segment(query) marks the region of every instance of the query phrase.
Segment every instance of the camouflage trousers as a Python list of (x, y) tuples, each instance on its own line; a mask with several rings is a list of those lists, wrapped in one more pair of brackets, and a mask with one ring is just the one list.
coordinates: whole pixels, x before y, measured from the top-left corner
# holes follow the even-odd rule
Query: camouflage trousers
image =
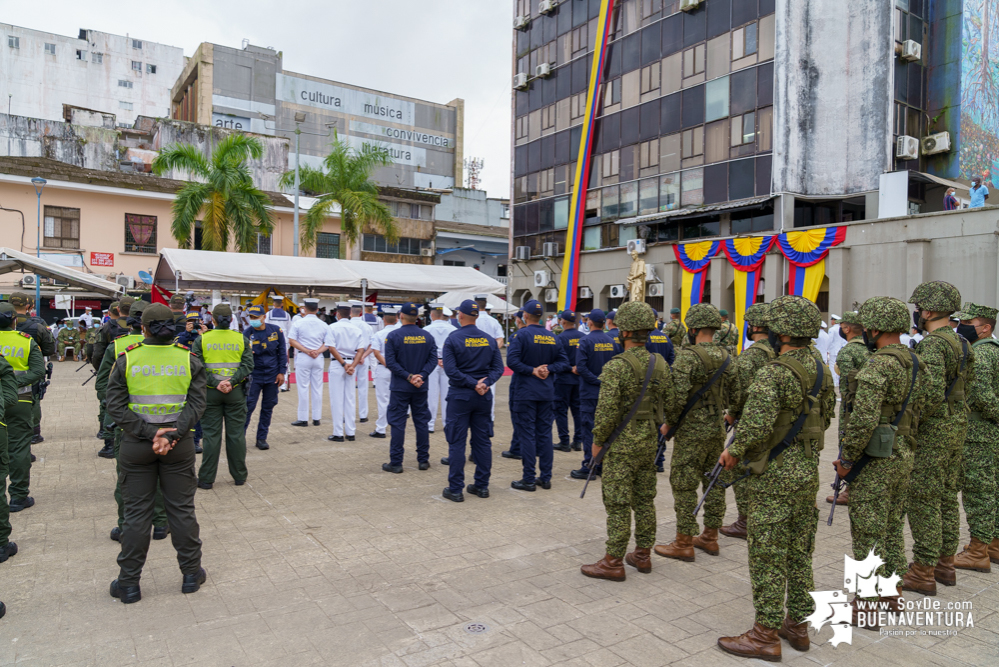
[(739, 517), (748, 516), (749, 500), (749, 484), (748, 479), (742, 479), (748, 471), (741, 462), (730, 471), (724, 471), (721, 476), (720, 481), (731, 486), (734, 495)]
[(854, 558), (859, 561), (865, 560), (872, 549), (885, 562), (876, 573), (886, 578), (895, 573), (901, 577), (907, 571), (908, 563), (906, 556), (904, 536), (904, 519), (913, 455), (907, 447), (897, 446), (896, 452), (888, 459), (871, 459), (850, 485), (849, 515)]
[(962, 499), (971, 536), (987, 544), (999, 535), (999, 502), (997, 498), (999, 475), (999, 441), (974, 441), (968, 440), (964, 444), (961, 486)]
[[(671, 460), (670, 481), (673, 493), (678, 533), (685, 535), (696, 535), (700, 532), (697, 520), (693, 514), (699, 500), (699, 488), (706, 488), (709, 483), (709, 475), (719, 458), (724, 447), (725, 433), (721, 427), (707, 432), (701, 430), (679, 435), (675, 438)], [(724, 488), (716, 484), (704, 502), (704, 526), (709, 529), (722, 527), (726, 508)]]
[(818, 520), (816, 497), (818, 490), (818, 452), (808, 456), (803, 446), (796, 444), (786, 450), (781, 464), (771, 463), (766, 472), (749, 478), (748, 547), (749, 565), (757, 623), (771, 629), (780, 628), (785, 615), (785, 598), (787, 613), (793, 621), (800, 622), (814, 611), (814, 602), (810, 594), (814, 589), (812, 559)]
[(955, 429), (944, 423), (921, 424), (916, 448), (907, 501), (908, 520), (913, 540), (913, 559), (915, 563), (926, 566), (936, 565), (940, 558), (955, 555), (959, 544), (960, 514), (957, 496), (960, 482), (962, 450), (966, 428)]
[(613, 445), (602, 462), (603, 470), (601, 480), (603, 502), (607, 513), (607, 531), (606, 554), (619, 559), (625, 555), (631, 534), (632, 514), (634, 519), (636, 545), (641, 548), (650, 548), (655, 545), (656, 531), (656, 515), (654, 501), (656, 495), (657, 473), (654, 463), (657, 447), (655, 439), (648, 442), (632, 443), (618, 451)]

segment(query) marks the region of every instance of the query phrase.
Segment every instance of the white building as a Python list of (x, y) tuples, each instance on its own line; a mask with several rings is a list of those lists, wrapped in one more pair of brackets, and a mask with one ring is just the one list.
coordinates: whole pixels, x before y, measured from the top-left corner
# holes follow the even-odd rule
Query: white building
[(436, 207), (436, 255), (434, 263), (440, 265), (473, 267), (503, 283), (508, 283), (509, 230), (509, 199), (488, 198), (486, 191), (456, 188), (451, 191), (442, 193), (440, 203)]
[(170, 90), (184, 68), (185, 61), (182, 49), (127, 36), (121, 36), (82, 28), (77, 38), (0, 23), (0, 104), (3, 112), (48, 120), (63, 120), (63, 104), (115, 114), (119, 124), (131, 126), (137, 116), (168, 117), (170, 112)]

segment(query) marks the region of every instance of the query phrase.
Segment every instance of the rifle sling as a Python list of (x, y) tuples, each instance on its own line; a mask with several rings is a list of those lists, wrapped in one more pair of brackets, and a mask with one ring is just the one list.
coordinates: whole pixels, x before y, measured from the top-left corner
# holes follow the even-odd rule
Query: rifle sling
[(709, 379), (706, 383), (701, 386), (688, 401), (684, 407), (678, 419), (676, 424), (671, 427), (665, 436), (665, 440), (670, 440), (682, 424), (686, 416), (693, 407), (700, 401), (703, 396), (720, 377), (732, 359), (729, 354), (718, 369)]
[(628, 413), (618, 426), (610, 435), (607, 440), (603, 445), (600, 452), (594, 458), (592, 468), (599, 466), (607, 452), (613, 443), (621, 434), (638, 411), (640, 405), (644, 398), (653, 375), (656, 363), (657, 354), (651, 354), (648, 367), (641, 390), (638, 397)]
[(947, 401), (957, 382), (960, 378), (965, 366), (968, 355), (968, 348), (967, 341), (963, 338), (961, 338), (962, 350), (962, 355), (959, 367), (954, 379), (953, 379), (945, 393), (943, 402)]
[[(768, 455), (768, 461), (773, 461), (792, 445), (797, 435), (800, 431), (804, 423), (811, 411), (810, 407), (806, 406), (805, 410), (801, 412), (781, 442), (771, 449)], [(809, 398), (815, 400), (821, 390), (824, 374), (823, 365), (820, 361), (816, 360), (817, 377), (813, 387), (809, 393), (803, 400), (803, 405), (809, 402)]]

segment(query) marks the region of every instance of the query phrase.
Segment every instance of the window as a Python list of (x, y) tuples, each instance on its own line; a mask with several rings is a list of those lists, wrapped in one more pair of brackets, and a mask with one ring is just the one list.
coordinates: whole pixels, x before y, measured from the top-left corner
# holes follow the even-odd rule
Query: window
[(741, 116), (733, 116), (731, 119), (731, 145), (735, 147), (740, 145), (754, 143), (756, 134), (755, 117), (755, 111)]
[(620, 193), (619, 218), (626, 218), (633, 217), (637, 214), (638, 204), (638, 183), (633, 181), (620, 185)]
[(764, 210), (736, 212), (731, 215), (731, 233), (734, 235), (756, 232), (769, 231), (773, 229), (774, 220), (772, 210), (764, 209)]
[(103, 53), (92, 52), (91, 56), (93, 64), (103, 64)]
[(601, 234), (601, 229), (599, 226), (595, 226), (585, 229), (584, 231), (582, 243), (582, 250), (596, 250), (600, 248)]
[(53, 43), (44, 43), (44, 50), (45, 54), (54, 56), (56, 53), (56, 45)]
[(602, 175), (604, 178), (616, 176), (619, 174), (620, 168), (620, 152), (617, 150), (603, 154), (602, 158)]
[(550, 130), (553, 130), (555, 126), (556, 114), (555, 110), (556, 108), (554, 104), (553, 104), (546, 107), (541, 110), (541, 130), (543, 133)]
[(659, 211), (662, 212), (674, 210), (679, 207), (680, 195), (680, 178), (678, 173), (672, 173), (660, 177), (659, 182)]
[(157, 217), (125, 213), (125, 252), (157, 254)]
[(133, 82), (125, 80), (118, 80), (118, 86), (121, 87), (130, 89), (133, 88)]
[(772, 127), (773, 107), (767, 107), (762, 109), (758, 110), (758, 142), (757, 151), (768, 151), (772, 149)]
[(157, 68), (157, 66), (152, 64), (147, 64), (146, 67), (146, 72), (150, 74), (156, 74)]
[(586, 93), (579, 93), (579, 94), (572, 96), (570, 104), (570, 125), (581, 119), (585, 113), (586, 109)]
[(131, 61), (131, 69), (140, 73), (141, 75), (142, 69), (142, 62), (138, 61)]
[(720, 221), (717, 215), (698, 219), (697, 221), (683, 224), (683, 240), (709, 236), (715, 236), (720, 234)]
[(319, 232), (317, 236), (316, 253), (316, 258), (327, 258), (338, 259), (340, 255), (339, 250), (340, 235), (335, 233)]
[(508, 273), (507, 272), (508, 267), (504, 264), (498, 264), (496, 268), (496, 273), (497, 277), (507, 277)]
[(639, 168), (642, 175), (646, 175), (644, 170), (655, 170), (651, 173), (658, 171), (659, 163), (659, 139), (655, 139), (640, 144), (639, 153)]
[(269, 255), (272, 254), (271, 249), (271, 237), (258, 233), (257, 236), (257, 254), (265, 254)]
[(640, 91), (642, 95), (658, 91), (660, 87), (660, 62), (655, 62), (641, 70), (641, 74)]
[(464, 260), (450, 260), (446, 259), (442, 260), (443, 266), (449, 266), (464, 267), (466, 264)]
[(412, 238), (400, 238), (395, 242), (388, 242), (386, 238), (380, 235), (364, 234), (362, 247), (363, 251), (409, 255), (420, 255), (422, 249), (432, 247), (432, 241)]
[(757, 24), (753, 23), (732, 32), (732, 61), (737, 60), (756, 53), (758, 45), (757, 32)]
[(8, 48), (19, 49), (19, 36), (8, 35)]
[(689, 130), (684, 131), (682, 137), (682, 157), (685, 159), (703, 155), (703, 125)]
[(684, 51), (683, 58), (683, 77), (686, 78), (704, 73), (706, 47), (702, 44)]
[(143, 44), (141, 40), (132, 39), (131, 42), (132, 48), (135, 49), (141, 50), (143, 48)]
[(619, 104), (621, 102), (622, 94), (622, 78), (619, 77), (610, 82), (605, 85), (605, 91), (604, 106), (608, 107)]
[(705, 100), (706, 122), (710, 122), (725, 117), (729, 115), (729, 78), (727, 76), (708, 82), (705, 87)]
[(681, 203), (683, 207), (703, 205), (704, 201), (703, 192), (703, 169), (692, 169), (681, 173)]
[(574, 58), (586, 52), (589, 47), (588, 38), (588, 25), (585, 24), (572, 31), (571, 42), (571, 57)]
[(130, 111), (133, 110), (133, 102), (119, 101), (119, 106), (121, 109)]
[(568, 198), (556, 199), (553, 206), (553, 214), (554, 218), (553, 223), (553, 228), (556, 230), (562, 230), (567, 229), (568, 225), (570, 200)]
[(53, 248), (66, 248), (79, 249), (79, 233), (80, 209), (49, 206), (44, 206), (44, 235), (43, 246)]
[(518, 141), (528, 138), (528, 115), (523, 115), (515, 119), (516, 139)]
[(78, 49), (76, 51), (76, 59), (82, 61), (86, 62), (87, 58), (87, 51)]

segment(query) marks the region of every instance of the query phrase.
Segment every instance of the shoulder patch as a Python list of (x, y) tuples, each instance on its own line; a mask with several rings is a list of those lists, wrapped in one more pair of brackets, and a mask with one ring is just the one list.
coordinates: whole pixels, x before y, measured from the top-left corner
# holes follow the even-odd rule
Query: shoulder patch
[(190, 351), (190, 347), (176, 342), (173, 345), (186, 351)]
[(16, 332), (18, 333), (25, 338), (31, 338), (33, 337), (29, 334), (21, 331)]
[(140, 347), (144, 344), (142, 342), (138, 342), (126, 348), (126, 352)]

